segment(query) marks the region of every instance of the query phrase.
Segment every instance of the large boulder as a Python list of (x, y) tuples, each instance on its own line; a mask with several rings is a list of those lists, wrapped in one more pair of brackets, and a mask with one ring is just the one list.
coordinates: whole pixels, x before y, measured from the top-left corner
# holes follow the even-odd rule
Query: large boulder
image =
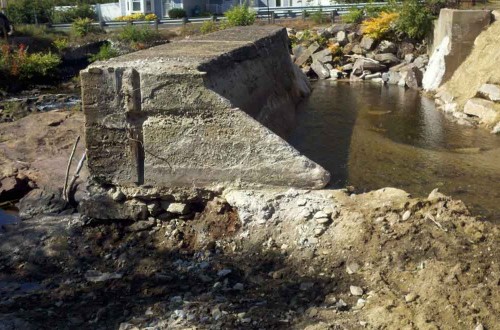
[(500, 86), (495, 84), (484, 84), (479, 88), (478, 92), (478, 96), (479, 96), (494, 102), (500, 102)]
[(465, 104), (464, 109), (464, 113), (474, 116), (479, 117), (480, 121), (485, 124), (488, 125), (494, 124), (498, 121), (499, 117), (499, 112), (496, 107), (494, 102), (487, 100), (476, 98), (468, 100)]
[(360, 43), (360, 45), (363, 49), (368, 51), (373, 49), (375, 45), (375, 40), (372, 38), (366, 35), (364, 35)]
[(318, 77), (320, 79), (326, 79), (330, 77), (330, 72), (328, 68), (320, 62), (318, 61), (314, 61), (311, 66), (311, 68)]

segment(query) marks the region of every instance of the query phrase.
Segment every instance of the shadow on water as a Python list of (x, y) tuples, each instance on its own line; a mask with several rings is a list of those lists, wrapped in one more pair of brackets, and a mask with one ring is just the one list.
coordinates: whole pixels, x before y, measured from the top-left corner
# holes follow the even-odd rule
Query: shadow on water
[(298, 150), (330, 171), (332, 175), (331, 186), (337, 188), (353, 185), (359, 192), (391, 186), (406, 190), (415, 196), (424, 197), (436, 187), (445, 193), (466, 202), (474, 214), (479, 215), (497, 223), (500, 219), (500, 138), (491, 134), (487, 130), (467, 127), (457, 124), (435, 109), (433, 100), (422, 96), (416, 91), (408, 90), (395, 86), (383, 86), (365, 83), (353, 84), (329, 81), (314, 82), (312, 96), (301, 106), (298, 116), (298, 126), (288, 141)]

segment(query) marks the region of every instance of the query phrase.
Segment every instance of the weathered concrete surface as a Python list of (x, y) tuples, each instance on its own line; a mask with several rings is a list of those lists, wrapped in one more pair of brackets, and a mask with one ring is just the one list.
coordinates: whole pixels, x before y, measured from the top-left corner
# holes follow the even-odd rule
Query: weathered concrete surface
[[(489, 27), (476, 38), (472, 51), (455, 72), (449, 81), (448, 81), (439, 88), (436, 97), (436, 101), (443, 110), (459, 114), (463, 112), (466, 104), (472, 105), (469, 100), (480, 97), (492, 102), (495, 97), (489, 92), (485, 93), (487, 89), (492, 89), (496, 85), (500, 85), (500, 67), (498, 64), (500, 60), (500, 22), (497, 18)], [(494, 104), (488, 103), (489, 110), (485, 112), (475, 112), (474, 116), (478, 116), (482, 125), (491, 128), (495, 127), (495, 122), (500, 122), (500, 104), (497, 100)], [(500, 18), (500, 13), (494, 11), (492, 14)], [(495, 120), (493, 113), (494, 111), (498, 114)], [(492, 132), (497, 132), (494, 128)]]
[(467, 57), (471, 52), (476, 38), (491, 22), (491, 11), (485, 10), (462, 10), (442, 9), (434, 30), (433, 44), (430, 50), (431, 58), (429, 63), (429, 67), (424, 78), (424, 89), (429, 90), (433, 90), (443, 83), (449, 80), (455, 71)]
[(285, 29), (274, 27), (251, 27), (226, 30), (190, 40), (160, 46), (92, 65), (82, 73), (83, 106), (86, 117), (86, 140), (90, 174), (97, 182), (122, 186), (207, 187), (212, 185), (241, 186), (288, 186), (308, 188), (321, 188), (329, 182), (329, 173), (299, 153), (282, 139), (294, 125), (296, 104), (310, 93), (310, 87), (304, 75), (292, 64), (288, 51), (288, 43)]

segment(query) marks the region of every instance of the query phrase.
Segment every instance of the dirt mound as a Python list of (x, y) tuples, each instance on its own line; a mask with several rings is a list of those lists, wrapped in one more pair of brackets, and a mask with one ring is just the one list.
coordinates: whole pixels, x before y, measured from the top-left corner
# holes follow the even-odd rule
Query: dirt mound
[[(25, 221), (18, 227), (10, 225), (0, 239), (0, 318), (41, 328), (118, 329), (355, 329), (473, 329), (479, 324), (493, 330), (500, 320), (500, 271), (498, 263), (500, 233), (496, 226), (473, 219), (464, 204), (434, 192), (426, 199), (413, 199), (401, 190), (389, 188), (361, 195), (349, 195), (342, 191), (252, 193), (250, 202), (235, 209), (228, 206), (223, 199), (217, 198), (193, 218), (178, 218), (163, 222), (152, 220), (130, 223), (123, 222), (88, 224), (78, 215), (62, 217), (42, 217)], [(268, 211), (257, 213), (254, 219), (238, 220), (245, 207)], [(287, 205), (288, 211), (283, 213), (280, 207)], [(321, 232), (315, 231), (319, 224), (324, 228)], [(313, 210), (315, 205), (320, 205), (321, 211)], [(304, 216), (308, 211), (313, 217)]]

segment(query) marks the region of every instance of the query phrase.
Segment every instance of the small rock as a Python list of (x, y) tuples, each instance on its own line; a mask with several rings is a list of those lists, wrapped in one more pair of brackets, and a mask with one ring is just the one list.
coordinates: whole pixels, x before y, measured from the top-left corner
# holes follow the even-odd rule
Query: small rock
[(346, 267), (346, 272), (350, 275), (354, 274), (355, 273), (360, 269), (360, 265), (359, 264), (355, 262), (350, 262), (352, 263), (348, 263)]
[(218, 271), (217, 275), (220, 277), (224, 277), (231, 273), (233, 271), (229, 269), (221, 269), (223, 270)]
[(241, 283), (236, 283), (233, 287), (233, 289), (239, 291), (243, 291), (244, 289), (244, 285)]
[(111, 194), (111, 198), (115, 201), (120, 202), (124, 201), (126, 196), (119, 190), (117, 190)]
[(419, 296), (417, 294), (413, 293), (410, 293), (405, 296), (405, 301), (408, 303), (415, 301)]
[(476, 330), (484, 330), (484, 326), (480, 323), (473, 329)]
[(179, 214), (183, 215), (189, 213), (189, 208), (187, 204), (183, 203), (170, 203), (170, 204), (167, 209), (167, 213), (168, 212), (175, 214)]
[(364, 35), (360, 43), (360, 45), (363, 49), (367, 50), (371, 50), (373, 47), (375, 43), (375, 40), (372, 38), (366, 35)]
[(408, 63), (412, 63), (414, 59), (415, 58), (413, 54), (406, 54), (404, 58), (405, 62)]
[(496, 102), (500, 102), (500, 87), (499, 85), (491, 84), (484, 84), (479, 88), (478, 92), (478, 96), (483, 97), (491, 101)]
[(359, 296), (363, 295), (363, 291), (364, 292), (362, 288), (357, 286), (350, 286), (350, 290), (351, 294), (355, 296)]
[(406, 221), (410, 218), (411, 214), (411, 212), (412, 211), (408, 210), (402, 215), (402, 221)]
[(348, 309), (348, 305), (341, 299), (339, 299), (335, 305), (335, 308), (339, 310), (346, 310)]
[(301, 282), (300, 289), (301, 291), (305, 291), (309, 290), (313, 288), (314, 284), (313, 282), (303, 282), (302, 284)]

